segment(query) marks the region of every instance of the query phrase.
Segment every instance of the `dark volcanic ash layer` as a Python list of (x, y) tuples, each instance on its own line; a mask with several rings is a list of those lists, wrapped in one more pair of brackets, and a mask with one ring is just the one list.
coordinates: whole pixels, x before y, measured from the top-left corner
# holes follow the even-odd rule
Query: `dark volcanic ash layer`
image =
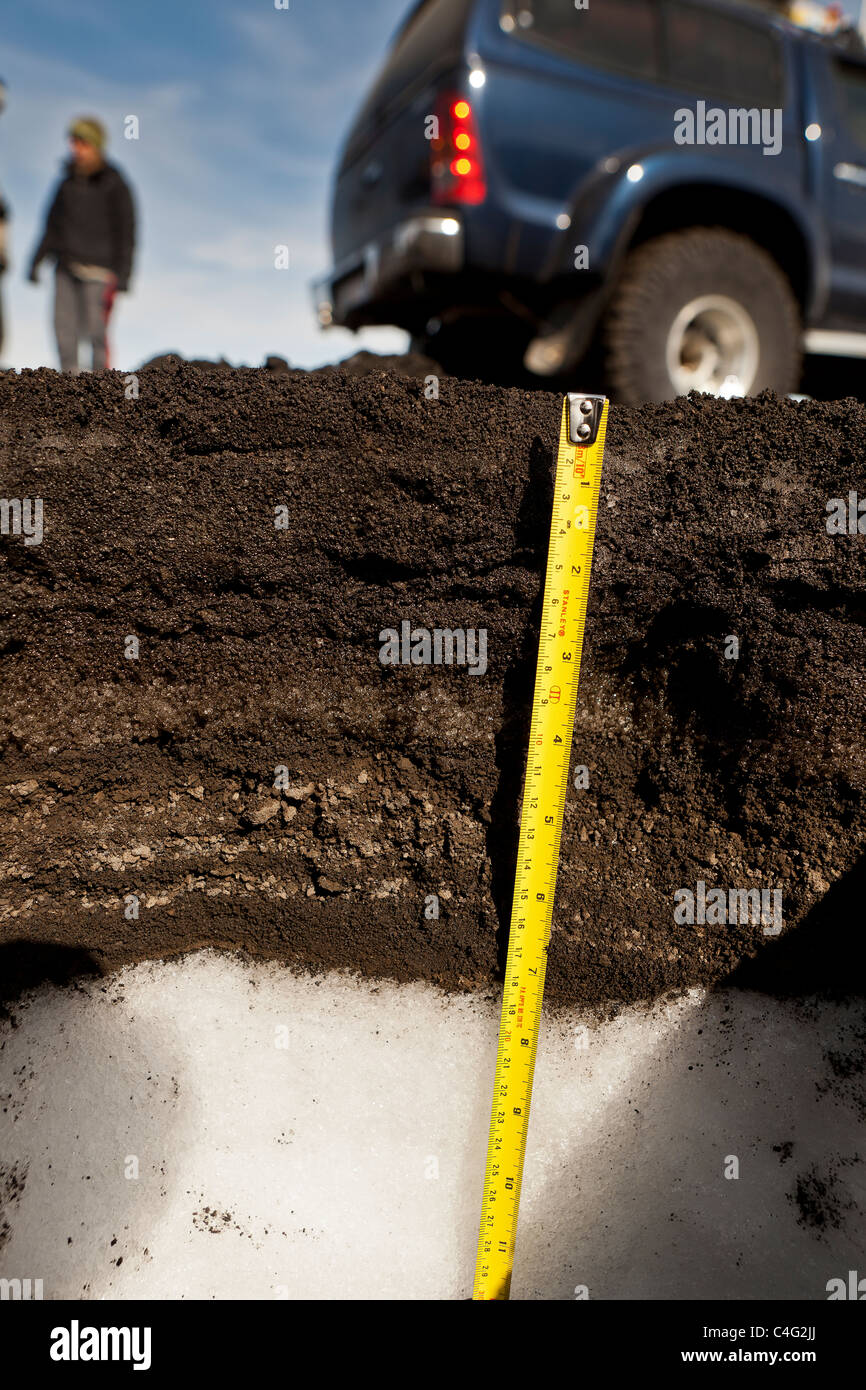
[[(203, 371), (179, 365), (141, 371), (139, 399), (127, 401), (121, 373), (71, 379), (46, 371), (0, 376), (0, 453), (4, 499), (43, 498), (43, 542), (0, 536), (0, 705), (2, 712), (0, 962), (6, 994), (46, 973), (67, 974), (213, 945), (296, 962), (462, 986), (494, 979), (507, 931), (560, 398), (443, 380), (439, 400), (426, 400), (423, 382), (381, 373), (362, 377)], [(588, 767), (589, 788), (569, 787), (550, 963), (549, 992), (557, 1000), (628, 1001), (729, 976), (770, 986), (858, 988), (852, 907), (861, 890), (864, 813), (864, 535), (828, 535), (826, 502), (863, 486), (866, 411), (859, 403), (797, 404), (769, 397), (750, 402), (698, 399), (611, 413), (573, 764)], [(406, 620), (415, 627), (487, 629), (487, 668), (382, 666), (379, 633)], [(757, 923), (676, 925), (674, 892), (697, 886), (783, 891), (785, 928), (775, 940)], [(424, 915), (431, 894), (439, 899), (439, 918)], [(134, 635), (139, 659), (124, 657)]]

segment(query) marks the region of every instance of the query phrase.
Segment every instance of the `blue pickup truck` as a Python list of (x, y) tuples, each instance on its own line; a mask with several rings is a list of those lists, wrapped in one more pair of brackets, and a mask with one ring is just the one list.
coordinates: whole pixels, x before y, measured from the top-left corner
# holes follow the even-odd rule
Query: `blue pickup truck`
[(822, 36), (795, 25), (773, 3), (729, 3), (725, 0), (422, 0), (411, 9), (346, 140), (336, 175), (332, 213), (333, 271), (315, 290), (321, 324), (395, 324), (409, 331), (416, 345), (456, 374), (494, 377), (501, 368), (563, 379), (596, 353), (610, 394), (626, 403), (670, 398), (693, 389), (741, 394), (797, 389), (803, 351), (866, 358), (866, 50), (855, 31)]

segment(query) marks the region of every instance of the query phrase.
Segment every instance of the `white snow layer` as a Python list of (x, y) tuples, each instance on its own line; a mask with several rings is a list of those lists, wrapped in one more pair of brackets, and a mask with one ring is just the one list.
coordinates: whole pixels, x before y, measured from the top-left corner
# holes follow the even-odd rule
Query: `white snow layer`
[[(43, 1279), (43, 1298), (381, 1298), (467, 1298), (471, 1292), (498, 1023), (496, 999), (446, 995), (431, 986), (372, 983), (337, 973), (316, 978), (205, 951), (177, 962), (142, 965), (77, 989), (42, 989), (16, 1010), (16, 1025), (1, 1026), (0, 1277)], [(539, 1053), (512, 1297), (535, 1299), (607, 1299), (826, 1298), (826, 1281), (864, 1267), (861, 1212), (865, 1202), (859, 1084), (847, 1084), (845, 1063), (863, 1022), (848, 1006), (777, 1003), (755, 994), (693, 992), (673, 1003), (628, 1010), (601, 1026), (576, 1010), (546, 1016)]]

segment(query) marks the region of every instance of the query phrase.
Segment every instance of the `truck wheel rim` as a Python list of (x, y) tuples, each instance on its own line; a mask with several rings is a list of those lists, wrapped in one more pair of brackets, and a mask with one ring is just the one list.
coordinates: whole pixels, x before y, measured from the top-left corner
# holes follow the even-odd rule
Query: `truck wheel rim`
[(754, 383), (758, 368), (760, 349), (758, 332), (750, 315), (737, 301), (723, 295), (706, 295), (692, 300), (679, 311), (668, 333), (666, 349), (667, 371), (676, 395), (682, 395), (694, 390), (718, 394), (724, 385), (727, 394), (748, 394)]

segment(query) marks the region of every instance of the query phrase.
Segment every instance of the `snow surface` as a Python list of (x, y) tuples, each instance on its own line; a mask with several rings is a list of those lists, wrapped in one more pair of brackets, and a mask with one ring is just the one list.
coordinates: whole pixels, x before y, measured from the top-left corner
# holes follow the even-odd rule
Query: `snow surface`
[[(43, 1279), (44, 1298), (467, 1298), (471, 1291), (498, 1022), (495, 997), (448, 996), (431, 986), (372, 983), (344, 975), (310, 976), (206, 951), (176, 962), (143, 965), (76, 989), (44, 989), (29, 998), (1, 1033), (0, 1277)], [(828, 1062), (828, 1054), (847, 1055), (862, 1021), (848, 1006), (777, 1003), (755, 994), (693, 992), (676, 1002), (627, 1010), (600, 1026), (577, 1010), (549, 1014), (541, 1038), (512, 1297), (540, 1299), (607, 1298), (826, 1298), (826, 1281), (865, 1266), (858, 1207), (866, 1206), (858, 1094)], [(797, 1195), (820, 1198), (811, 1218)], [(739, 1160), (739, 1178), (725, 1178), (731, 1155)]]

